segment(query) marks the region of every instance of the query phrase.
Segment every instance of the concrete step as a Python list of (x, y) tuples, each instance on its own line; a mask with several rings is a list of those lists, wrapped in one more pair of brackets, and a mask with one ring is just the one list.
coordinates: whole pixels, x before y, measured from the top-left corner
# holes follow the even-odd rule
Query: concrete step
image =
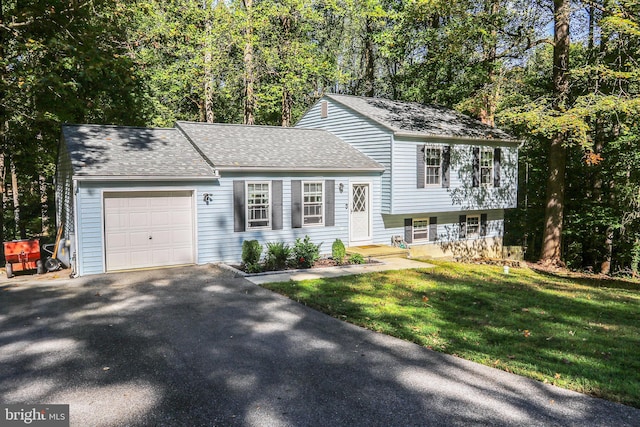
[(384, 259), (387, 258), (407, 258), (409, 253), (408, 249), (401, 248), (388, 245), (366, 245), (362, 246), (350, 247), (346, 248), (346, 253), (349, 255), (357, 253), (366, 258)]

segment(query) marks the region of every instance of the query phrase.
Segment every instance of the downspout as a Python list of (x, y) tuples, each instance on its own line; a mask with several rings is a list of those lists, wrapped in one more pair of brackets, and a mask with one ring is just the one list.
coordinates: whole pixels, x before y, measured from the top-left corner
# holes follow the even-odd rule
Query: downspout
[(73, 207), (74, 229), (73, 237), (74, 241), (74, 249), (70, 256), (70, 264), (72, 271), (70, 277), (75, 278), (79, 276), (78, 263), (78, 256), (77, 256), (79, 248), (78, 235), (78, 225), (77, 202), (78, 184), (76, 179), (72, 179), (72, 189)]

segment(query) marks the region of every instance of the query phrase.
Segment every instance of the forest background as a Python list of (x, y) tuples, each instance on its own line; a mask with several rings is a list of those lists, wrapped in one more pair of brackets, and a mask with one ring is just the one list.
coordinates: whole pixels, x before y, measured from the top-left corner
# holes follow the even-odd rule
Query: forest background
[(640, 3), (635, 0), (231, 0), (224, 1), (202, 0), (0, 0), (0, 141), (1, 241), (38, 236), (50, 241), (55, 233), (53, 179), (62, 123), (88, 123), (171, 127), (178, 120), (291, 126), (323, 93), (331, 92), (444, 105), (505, 129), (523, 141), (520, 151), (518, 208), (506, 211), (505, 244), (525, 246), (528, 259), (609, 274), (637, 274), (640, 260)]

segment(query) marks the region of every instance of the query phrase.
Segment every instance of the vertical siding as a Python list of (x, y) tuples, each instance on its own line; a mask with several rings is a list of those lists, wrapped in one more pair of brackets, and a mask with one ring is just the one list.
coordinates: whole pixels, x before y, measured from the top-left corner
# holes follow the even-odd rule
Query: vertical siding
[(451, 145), (450, 182), (450, 188), (442, 188), (441, 185), (417, 188), (416, 147), (425, 144), (425, 140), (396, 139), (394, 145), (394, 156), (392, 168), (394, 172), (392, 189), (393, 199), (392, 214), (404, 214), (424, 212), (438, 212), (474, 210), (485, 209), (502, 209), (515, 207), (517, 198), (517, 148), (513, 146), (500, 146), (502, 153), (500, 171), (500, 188), (488, 187), (473, 188), (472, 183), (473, 166), (472, 161), (472, 153), (473, 145), (434, 140), (426, 144)]
[(376, 196), (382, 198), (381, 210), (385, 213), (390, 213), (392, 201), (391, 192), (392, 169), (391, 164), (392, 132), (387, 129), (332, 100), (327, 99), (328, 113), (326, 118), (321, 118), (321, 108), (322, 100), (314, 105), (300, 120), (295, 127), (324, 129), (329, 131), (384, 166), (385, 170), (382, 176), (382, 192)]

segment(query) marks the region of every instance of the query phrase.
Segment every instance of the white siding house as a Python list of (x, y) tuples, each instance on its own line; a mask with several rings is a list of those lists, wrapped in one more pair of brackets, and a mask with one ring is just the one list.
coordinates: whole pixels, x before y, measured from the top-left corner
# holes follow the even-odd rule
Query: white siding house
[(64, 232), (61, 260), (80, 275), (158, 266), (218, 262), (241, 262), (242, 242), (256, 238), (261, 244), (278, 240), (290, 244), (306, 234), (328, 254), (334, 239), (340, 239), (348, 246), (398, 243), (409, 246), (412, 255), (444, 256), (498, 255), (501, 250), (505, 209), (515, 207), (517, 182), (517, 143), (509, 135), (448, 109), (380, 99), (327, 94), (304, 115), (295, 128), (178, 122), (174, 128), (165, 129), (88, 125), (63, 125), (56, 178), (57, 220)]
[(515, 207), (517, 198), (517, 142), (509, 135), (447, 108), (381, 99), (329, 94), (320, 99), (297, 123), (296, 127), (324, 129), (334, 134), (385, 166), (380, 193), (372, 196), (381, 200), (380, 210), (374, 212), (374, 243), (388, 244), (401, 238), (410, 248), (413, 255), (446, 256), (464, 257), (476, 255), (499, 256), (502, 245), (504, 209)]
[[(327, 131), (257, 126), (226, 125), (179, 122), (174, 129), (157, 129), (87, 125), (64, 125), (62, 134), (56, 186), (58, 222), (63, 225), (65, 248), (71, 255), (65, 262), (79, 275), (170, 265), (218, 262), (240, 262), (243, 240), (257, 239), (262, 244), (272, 241), (294, 242), (296, 238), (308, 235), (326, 253), (335, 239), (354, 242), (353, 225), (359, 226), (358, 243), (372, 242), (373, 211), (380, 209), (378, 200), (370, 196), (380, 193), (380, 180), (384, 167)], [(367, 200), (352, 201), (350, 187), (367, 189)], [(367, 216), (353, 221), (350, 207), (356, 201)]]

